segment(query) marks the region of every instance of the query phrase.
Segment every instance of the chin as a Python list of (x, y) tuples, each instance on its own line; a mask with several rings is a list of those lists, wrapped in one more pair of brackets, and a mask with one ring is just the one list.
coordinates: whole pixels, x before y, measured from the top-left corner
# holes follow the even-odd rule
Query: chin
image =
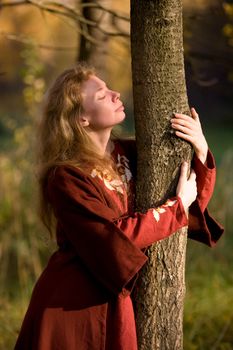
[(119, 121), (120, 123), (123, 122), (126, 116), (124, 111), (121, 111), (121, 118), (118, 118), (121, 120)]
[(114, 127), (122, 123), (124, 120), (126, 116), (124, 112), (125, 111), (121, 111), (120, 113), (119, 111), (115, 117), (115, 120), (113, 125), (111, 126)]

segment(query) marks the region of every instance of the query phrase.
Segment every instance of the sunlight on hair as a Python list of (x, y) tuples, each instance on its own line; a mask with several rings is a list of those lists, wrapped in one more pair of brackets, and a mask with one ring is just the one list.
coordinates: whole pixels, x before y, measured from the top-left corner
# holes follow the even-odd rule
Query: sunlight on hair
[(94, 145), (83, 126), (79, 122), (79, 117), (83, 111), (82, 104), (82, 83), (88, 80), (90, 76), (95, 75), (95, 69), (83, 63), (79, 63), (74, 67), (66, 70), (59, 75), (46, 94), (44, 104), (41, 122), (39, 127), (38, 144), (38, 154), (37, 171), (40, 197), (39, 202), (39, 207), (40, 217), (52, 236), (56, 222), (46, 192), (47, 181), (49, 172), (57, 166), (68, 165), (77, 167), (84, 171), (91, 167), (97, 166), (107, 170), (113, 177), (118, 178), (118, 174), (109, 155), (103, 157), (99, 155)]

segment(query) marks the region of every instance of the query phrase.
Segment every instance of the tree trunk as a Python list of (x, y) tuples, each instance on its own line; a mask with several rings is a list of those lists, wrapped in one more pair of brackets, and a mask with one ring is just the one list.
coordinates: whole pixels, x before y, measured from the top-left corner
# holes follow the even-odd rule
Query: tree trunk
[[(100, 26), (106, 30), (109, 26), (110, 17), (109, 13), (104, 13), (102, 10), (90, 7), (83, 7), (83, 17), (87, 19), (96, 23), (96, 26), (84, 25), (82, 29), (86, 34), (80, 36), (79, 47), (77, 58), (78, 61), (85, 61), (94, 66), (97, 70), (99, 75), (104, 79), (105, 79), (107, 60), (107, 54), (109, 37), (98, 29), (98, 26)], [(98, 4), (102, 5), (106, 5), (106, 0), (99, 0)], [(82, 0), (82, 4), (90, 3), (90, 0)], [(91, 39), (89, 40), (87, 39), (87, 35)], [(110, 6), (108, 0), (108, 8)], [(95, 4), (95, 1), (91, 2)]]
[[(191, 146), (170, 133), (170, 120), (173, 112), (190, 113), (187, 99), (183, 57), (182, 0), (131, 0), (131, 35), (132, 57), (133, 89), (136, 136), (138, 155), (137, 188), (137, 209), (142, 211), (159, 205), (175, 195), (175, 190), (182, 160), (191, 160)], [(133, 295), (136, 319), (139, 350), (172, 350), (183, 349), (183, 306), (185, 290), (184, 276), (186, 243), (187, 239), (186, 229), (182, 229), (171, 237), (155, 244), (147, 250), (149, 261), (141, 272)]]

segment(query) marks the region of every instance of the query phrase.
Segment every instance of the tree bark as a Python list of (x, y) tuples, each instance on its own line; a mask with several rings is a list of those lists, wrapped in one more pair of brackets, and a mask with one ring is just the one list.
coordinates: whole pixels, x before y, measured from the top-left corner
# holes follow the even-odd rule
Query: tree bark
[[(159, 205), (175, 195), (175, 190), (182, 160), (191, 160), (191, 146), (170, 133), (170, 121), (173, 112), (190, 114), (187, 98), (184, 68), (183, 49), (182, 0), (131, 0), (131, 36), (133, 87), (136, 138), (138, 154), (137, 181), (137, 194), (136, 199), (137, 209), (142, 211)], [(183, 349), (183, 306), (185, 290), (184, 272), (187, 235), (187, 228), (184, 228), (169, 238), (153, 245), (147, 251), (149, 260), (144, 269), (141, 271), (133, 297), (134, 301), (139, 350), (172, 350)]]

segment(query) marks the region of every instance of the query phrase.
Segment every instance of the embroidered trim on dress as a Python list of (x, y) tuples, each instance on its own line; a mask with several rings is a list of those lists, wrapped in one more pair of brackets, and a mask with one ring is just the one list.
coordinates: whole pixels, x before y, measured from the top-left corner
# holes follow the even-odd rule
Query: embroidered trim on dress
[(157, 208), (153, 209), (152, 208), (152, 212), (154, 217), (157, 222), (160, 220), (160, 214), (164, 213), (165, 211), (166, 213), (166, 209), (164, 209), (164, 208), (173, 206), (177, 201), (178, 200), (170, 201), (172, 200), (168, 200), (161, 206)]
[(129, 167), (129, 161), (126, 157), (119, 154), (117, 156), (117, 162), (116, 166), (121, 178), (121, 180), (119, 179), (115, 179), (109, 174), (108, 170), (97, 167), (92, 170), (91, 175), (93, 178), (96, 177), (100, 178), (104, 183), (105, 186), (110, 190), (115, 190), (118, 192), (122, 194), (124, 193), (123, 189), (123, 185), (127, 191), (129, 181), (132, 179), (132, 174)]
[(126, 189), (128, 188), (128, 184), (132, 178), (132, 174), (130, 170), (129, 163), (129, 161), (127, 157), (122, 155), (118, 154), (117, 159), (117, 165), (116, 163), (117, 169), (126, 188)]
[(123, 194), (123, 189), (122, 187), (123, 183), (121, 180), (117, 179), (113, 179), (112, 177), (107, 170), (104, 169), (104, 170), (98, 168), (94, 168), (91, 173), (91, 175), (93, 178), (97, 176), (99, 178), (103, 181), (105, 186), (110, 190), (115, 190)]

